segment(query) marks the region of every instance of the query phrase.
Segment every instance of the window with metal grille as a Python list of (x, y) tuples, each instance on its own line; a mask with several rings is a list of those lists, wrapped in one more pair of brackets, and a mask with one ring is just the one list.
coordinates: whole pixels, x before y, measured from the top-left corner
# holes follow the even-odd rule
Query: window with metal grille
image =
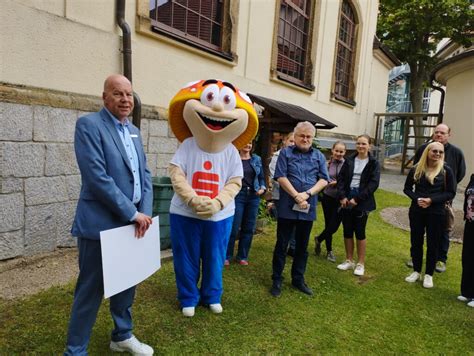
[(222, 43), (223, 33), (224, 4), (226, 0), (150, 0), (150, 17), (153, 30), (170, 36), (198, 47), (217, 52), (223, 52), (223, 47)]
[(305, 85), (311, 84), (311, 73), (308, 73), (309, 51), (309, 30), (310, 24), (311, 0), (281, 0), (277, 40), (278, 49), (277, 60), (277, 70), (279, 78)]
[(335, 98), (342, 100), (351, 104), (355, 104), (354, 100), (354, 91), (355, 87), (354, 82), (354, 70), (357, 35), (357, 23), (355, 14), (353, 9), (349, 2), (344, 0), (341, 7), (337, 45), (334, 93)]

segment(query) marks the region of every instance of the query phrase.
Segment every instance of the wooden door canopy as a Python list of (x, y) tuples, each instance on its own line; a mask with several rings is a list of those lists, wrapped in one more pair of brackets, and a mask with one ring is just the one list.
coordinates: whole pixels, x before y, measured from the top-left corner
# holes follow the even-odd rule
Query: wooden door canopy
[(317, 129), (331, 129), (338, 126), (302, 107), (292, 104), (268, 98), (249, 93), (248, 94), (252, 101), (262, 106), (272, 114), (270, 115), (264, 115), (263, 120), (260, 117), (260, 122), (265, 122), (265, 119), (270, 118), (275, 123), (285, 123), (290, 124), (294, 127), (299, 121), (308, 121), (314, 124)]

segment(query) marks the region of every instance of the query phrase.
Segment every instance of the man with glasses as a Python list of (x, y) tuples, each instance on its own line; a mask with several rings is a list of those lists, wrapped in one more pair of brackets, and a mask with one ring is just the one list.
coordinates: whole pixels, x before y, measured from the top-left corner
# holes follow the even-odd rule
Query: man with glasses
[(277, 161), (274, 178), (280, 184), (280, 198), (277, 204), (278, 215), (277, 226), (277, 239), (273, 255), (273, 272), (272, 277), (273, 283), (270, 292), (274, 297), (280, 296), (283, 279), (282, 275), (286, 259), (288, 243), (293, 231), (295, 231), (295, 250), (291, 273), (292, 280), (291, 282), (294, 287), (305, 294), (312, 295), (312, 290), (306, 284), (304, 278), (308, 254), (307, 247), (312, 226), (316, 216), (317, 195), (328, 183), (328, 176), (325, 157), (320, 151), (311, 146), (315, 135), (315, 127), (310, 123), (306, 121), (297, 124), (294, 130), (294, 137), (295, 145), (283, 148), (280, 153)]
[[(438, 142), (444, 145), (444, 161), (452, 169), (455, 179), (456, 185), (464, 178), (466, 171), (466, 166), (464, 156), (462, 150), (456, 146), (448, 142), (451, 132), (450, 128), (445, 124), (440, 124), (435, 127), (435, 129), (432, 141)], [(449, 248), (449, 230), (444, 230), (439, 246), (438, 255), (438, 260), (435, 268), (437, 272), (442, 272), (446, 271), (447, 256)], [(414, 156), (414, 164), (418, 163), (421, 156), (426, 147), (430, 142), (427, 142), (419, 147)], [(411, 260), (407, 262), (408, 267), (413, 267)], [(448, 203), (452, 204), (452, 201)]]

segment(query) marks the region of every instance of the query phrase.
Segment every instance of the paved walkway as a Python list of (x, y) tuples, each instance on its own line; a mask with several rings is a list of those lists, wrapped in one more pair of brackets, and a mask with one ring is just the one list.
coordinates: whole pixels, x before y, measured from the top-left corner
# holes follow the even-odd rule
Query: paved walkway
[[(406, 179), (406, 175), (401, 175), (398, 171), (388, 170), (386, 169), (382, 171), (380, 184), (380, 188), (388, 191), (393, 192), (404, 195), (403, 190), (404, 184)], [(463, 210), (463, 192), (458, 191), (453, 202), (453, 207), (457, 210)]]

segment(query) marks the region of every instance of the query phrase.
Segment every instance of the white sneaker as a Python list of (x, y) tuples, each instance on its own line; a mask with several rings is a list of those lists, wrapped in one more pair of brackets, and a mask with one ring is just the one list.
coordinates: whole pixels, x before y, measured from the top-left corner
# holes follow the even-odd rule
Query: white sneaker
[(431, 275), (425, 274), (423, 283), (423, 287), (426, 288), (433, 288), (434, 284), (433, 283), (433, 277)]
[(140, 342), (136, 337), (132, 335), (132, 337), (126, 340), (117, 342), (111, 341), (110, 346), (110, 350), (117, 352), (127, 352), (133, 355), (153, 355), (154, 351), (150, 346)]
[(474, 307), (474, 299), (472, 299), (468, 304), (467, 302), (467, 306), (472, 307)]
[(219, 314), (223, 312), (223, 308), (221, 304), (220, 303), (216, 303), (214, 304), (210, 304), (209, 307), (212, 313), (213, 312), (215, 314)]
[(458, 295), (460, 296), (457, 296), (457, 300), (458, 300), (462, 302), (466, 302), (470, 300), (462, 295)]
[(365, 268), (363, 264), (357, 263), (354, 270), (353, 274), (357, 276), (363, 276), (365, 271)]
[(405, 278), (405, 281), (411, 283), (413, 283), (421, 279), (421, 276), (419, 272), (412, 272), (409, 276)]
[(346, 260), (346, 261), (342, 263), (337, 266), (337, 269), (345, 271), (345, 270), (354, 269), (355, 263), (349, 260)]
[(195, 314), (195, 307), (184, 307), (183, 309), (182, 307), (182, 312), (184, 316), (189, 317), (193, 317)]

